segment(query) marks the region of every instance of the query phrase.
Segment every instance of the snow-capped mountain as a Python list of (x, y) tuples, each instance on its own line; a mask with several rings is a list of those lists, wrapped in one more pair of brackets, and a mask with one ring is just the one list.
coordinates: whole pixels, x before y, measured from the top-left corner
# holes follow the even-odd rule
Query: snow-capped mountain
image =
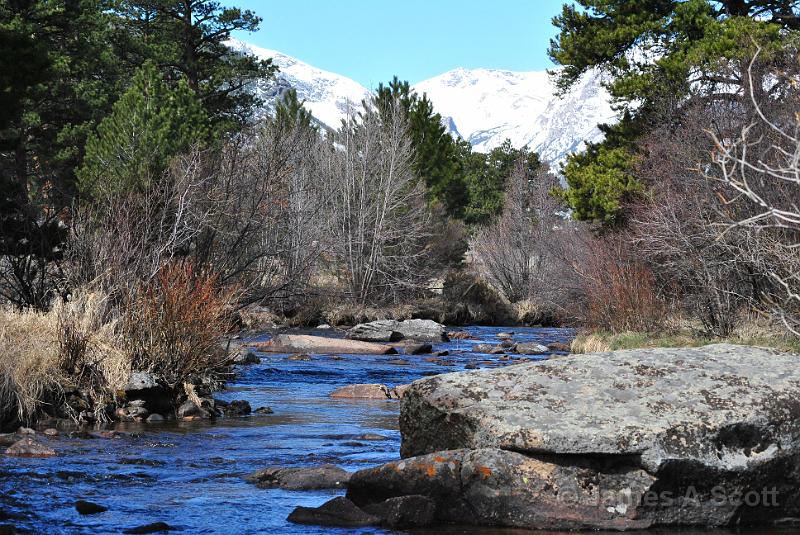
[(285, 90), (292, 88), (296, 89), (299, 101), (304, 101), (304, 105), (320, 123), (335, 130), (341, 125), (341, 121), (347, 114), (348, 106), (359, 106), (362, 100), (370, 96), (370, 91), (352, 79), (317, 68), (280, 52), (263, 48), (232, 38), (228, 43), (231, 47), (242, 52), (252, 54), (263, 59), (272, 58), (273, 63), (279, 67), (279, 71), (274, 80), (259, 82), (255, 90), (259, 97), (265, 101), (268, 112), (272, 110), (276, 101)]
[(616, 113), (612, 110), (608, 93), (600, 84), (600, 77), (593, 73), (586, 74), (564, 97), (557, 96), (553, 80), (546, 71), (519, 72), (484, 69), (463, 69), (459, 68), (414, 85), (418, 93), (426, 93), (437, 110), (451, 126), (451, 130), (470, 142), (476, 150), (485, 152), (502, 144), (505, 139), (510, 139), (514, 147), (526, 147), (538, 152), (546, 161), (560, 161), (569, 153), (581, 150), (585, 141), (599, 141), (603, 136), (596, 124), (616, 122)]
[[(601, 85), (599, 75), (589, 73), (563, 97), (558, 97), (552, 80), (546, 71), (517, 72), (487, 69), (456, 69), (414, 85), (418, 93), (426, 93), (451, 133), (469, 141), (477, 151), (486, 152), (510, 139), (514, 147), (527, 147), (540, 153), (545, 161), (559, 162), (568, 154), (582, 149), (585, 141), (598, 141), (603, 137), (596, 124), (616, 121), (616, 113), (611, 109), (609, 95)], [(260, 82), (254, 89), (267, 104), (265, 112), (270, 112), (280, 94), (288, 88), (295, 88), (299, 98), (320, 123), (334, 129), (339, 127), (350, 106), (357, 106), (370, 95), (370, 90), (349, 78), (317, 68), (277, 51), (265, 49), (237, 40), (231, 40), (229, 44), (240, 51), (271, 59), (281, 69), (274, 80)]]

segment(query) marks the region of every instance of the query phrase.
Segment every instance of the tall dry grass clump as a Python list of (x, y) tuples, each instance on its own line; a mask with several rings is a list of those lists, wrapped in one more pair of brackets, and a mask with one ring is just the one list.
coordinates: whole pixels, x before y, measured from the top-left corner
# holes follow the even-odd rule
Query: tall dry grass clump
[(173, 390), (192, 380), (203, 378), (220, 381), (228, 363), (227, 353), (221, 344), (221, 338), (232, 329), (232, 314), (235, 292), (220, 285), (217, 275), (197, 268), (190, 261), (174, 261), (161, 268), (153, 280), (142, 285), (133, 299), (126, 308), (123, 330), (134, 369), (151, 372), (166, 386)]
[(113, 392), (127, 384), (130, 373), (129, 360), (123, 351), (117, 322), (108, 320), (108, 304), (105, 296), (95, 293), (85, 293), (74, 296), (69, 302), (59, 302), (47, 313), (0, 308), (0, 416), (5, 424), (13, 420), (28, 424), (40, 413), (56, 414), (59, 410), (66, 410), (67, 414), (57, 414), (77, 419), (81, 416), (70, 409), (70, 404), (64, 403), (66, 396), (80, 391), (94, 411), (93, 419), (106, 420), (105, 406), (112, 401)]

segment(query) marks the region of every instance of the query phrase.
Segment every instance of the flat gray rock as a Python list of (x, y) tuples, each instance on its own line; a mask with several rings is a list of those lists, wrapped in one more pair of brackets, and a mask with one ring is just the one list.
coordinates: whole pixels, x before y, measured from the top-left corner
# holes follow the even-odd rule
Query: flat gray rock
[(381, 320), (357, 325), (347, 331), (347, 338), (372, 342), (395, 342), (401, 340), (410, 340), (424, 342), (437, 342), (448, 341), (445, 326), (431, 320), (412, 319), (403, 321), (391, 320)]
[(406, 394), (401, 408), (402, 456), (411, 456), (447, 449), (496, 447), (524, 452), (583, 455), (637, 455), (650, 470), (656, 470), (671, 458), (692, 458), (707, 465), (723, 468), (740, 465), (754, 456), (763, 458), (778, 454), (783, 447), (794, 445), (800, 417), (800, 356), (780, 353), (769, 349), (719, 344), (699, 348), (635, 350), (570, 356), (498, 369), (440, 375), (413, 382)]
[(699, 348), (633, 350), (562, 357), (500, 369), (439, 375), (414, 382), (405, 393), (401, 409), (402, 456), (406, 460), (353, 474), (348, 497), (363, 508), (379, 497), (423, 495), (436, 501), (438, 520), (545, 529), (636, 529), (659, 525), (694, 525), (715, 526), (780, 523), (788, 518), (800, 518), (800, 361), (800, 357), (762, 348), (718, 344)]
[(306, 335), (299, 335), (279, 334), (269, 341), (253, 345), (260, 351), (278, 353), (333, 354), (372, 354), (376, 355), (387, 354), (394, 354), (398, 352), (392, 347), (381, 344), (362, 341)]
[(150, 389), (159, 387), (155, 377), (155, 376), (150, 373), (142, 371), (134, 371), (131, 375), (127, 387), (124, 389), (129, 392), (132, 392)]

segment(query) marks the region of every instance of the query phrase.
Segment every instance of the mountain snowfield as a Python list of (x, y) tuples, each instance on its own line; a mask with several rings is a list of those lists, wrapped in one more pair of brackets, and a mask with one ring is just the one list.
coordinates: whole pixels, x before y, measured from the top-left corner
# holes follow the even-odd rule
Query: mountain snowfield
[(262, 59), (272, 58), (273, 63), (280, 68), (275, 80), (259, 81), (255, 89), (256, 94), (265, 101), (268, 113), (272, 110), (277, 99), (285, 90), (292, 88), (296, 89), (299, 101), (304, 101), (304, 105), (320, 123), (333, 129), (338, 129), (350, 108), (360, 105), (361, 101), (370, 97), (370, 91), (355, 81), (344, 76), (320, 69), (277, 51), (266, 49), (232, 38), (228, 43), (232, 48), (254, 55)]
[[(599, 74), (589, 73), (563, 97), (557, 96), (553, 81), (546, 71), (517, 72), (493, 69), (467, 69), (459, 68), (416, 84), (414, 88), (419, 94), (426, 93), (450, 132), (470, 142), (477, 151), (487, 152), (509, 139), (514, 147), (526, 147), (541, 154), (544, 160), (554, 163), (562, 161), (567, 154), (582, 150), (586, 141), (598, 141), (603, 138), (597, 124), (615, 122), (618, 116), (611, 107), (609, 93), (601, 86)], [(276, 80), (259, 82), (254, 90), (267, 103), (265, 113), (270, 112), (277, 97), (288, 88), (296, 88), (299, 98), (320, 123), (334, 129), (339, 127), (349, 108), (357, 105), (370, 95), (370, 90), (344, 76), (320, 69), (277, 51), (261, 48), (239, 40), (231, 40), (231, 46), (262, 58), (271, 58), (280, 69)]]

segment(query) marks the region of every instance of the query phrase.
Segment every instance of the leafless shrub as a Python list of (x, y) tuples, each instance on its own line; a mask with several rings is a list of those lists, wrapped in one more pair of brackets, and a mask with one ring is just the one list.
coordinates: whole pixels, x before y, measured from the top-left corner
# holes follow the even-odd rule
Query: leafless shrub
[(217, 275), (196, 269), (190, 261), (176, 261), (163, 266), (151, 281), (143, 283), (131, 301), (126, 304), (123, 330), (133, 369), (152, 372), (166, 385), (174, 389), (197, 378), (219, 379), (228, 361), (226, 352), (221, 344), (223, 337), (232, 327), (231, 309), (235, 296), (230, 288), (220, 288)]
[(428, 213), (425, 204), (423, 186), (415, 179), (412, 169), (413, 152), (401, 106), (396, 103), (382, 114), (367, 102), (359, 116), (351, 115), (329, 148), (326, 172), (330, 186), (329, 228), (332, 235), (332, 254), (341, 266), (350, 297), (363, 304), (370, 299), (392, 299), (423, 286), (430, 275), (423, 270), (426, 249)]
[(587, 245), (586, 255), (578, 270), (582, 278), (586, 304), (583, 314), (583, 323), (591, 327), (613, 332), (636, 331), (652, 332), (663, 329), (669, 316), (670, 307), (660, 291), (655, 277), (649, 266), (639, 258), (637, 253), (630, 250), (624, 238), (618, 237), (591, 240)]
[[(760, 48), (749, 65), (745, 87), (752, 109), (751, 117), (735, 136), (723, 137), (712, 131), (715, 148), (712, 161), (716, 164), (715, 172), (708, 172), (709, 178), (717, 180), (729, 188), (732, 194), (721, 199), (726, 211), (728, 224), (719, 234), (719, 240), (727, 240), (729, 235), (745, 230), (756, 239), (745, 249), (762, 267), (767, 277), (774, 285), (774, 291), (761, 295), (762, 299), (792, 333), (800, 337), (800, 218), (800, 113), (800, 96), (797, 90), (798, 71), (796, 62), (792, 67), (790, 78), (792, 91), (775, 100), (770, 86), (778, 83), (765, 85), (762, 66), (759, 61)], [(786, 78), (786, 69), (773, 71), (773, 81)]]
[(478, 232), (472, 243), (476, 267), (512, 304), (528, 300), (528, 311), (537, 310), (536, 314), (527, 314), (545, 321), (551, 316), (569, 316), (564, 310), (575, 307), (580, 283), (574, 268), (580, 240), (581, 228), (563, 216), (564, 207), (550, 192), (558, 185), (558, 181), (545, 164), (531, 176), (523, 162), (519, 162), (507, 181), (503, 213), (497, 222)]

